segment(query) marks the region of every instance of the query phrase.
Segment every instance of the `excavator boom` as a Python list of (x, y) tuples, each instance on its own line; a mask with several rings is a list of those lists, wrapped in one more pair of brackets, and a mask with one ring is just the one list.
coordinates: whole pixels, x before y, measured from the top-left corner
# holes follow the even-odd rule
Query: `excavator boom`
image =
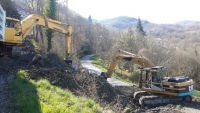
[(68, 25), (65, 27), (62, 26), (62, 22), (50, 19), (43, 16), (41, 16), (37, 14), (32, 14), (30, 15), (24, 19), (25, 20), (20, 21), (17, 19), (9, 17), (6, 18), (7, 22), (6, 23), (5, 31), (5, 35), (3, 39), (0, 43), (1, 45), (8, 46), (13, 46), (20, 45), (24, 42), (23, 41), (30, 32), (32, 30), (33, 26), (37, 25), (40, 26), (48, 28), (60, 33), (65, 34), (65, 42), (66, 58), (69, 57), (71, 57), (73, 54), (73, 39), (72, 35), (73, 29), (72, 31), (72, 26)]
[(137, 64), (143, 66), (154, 66), (154, 65), (150, 60), (143, 56), (134, 54), (126, 51), (121, 50), (117, 50), (113, 55), (110, 64), (109, 62), (108, 71), (105, 73), (100, 74), (106, 78), (110, 78), (115, 68), (119, 61), (120, 60), (124, 60), (132, 62), (133, 64)]
[(194, 93), (193, 84), (193, 80), (188, 77), (189, 76), (169, 77), (163, 77), (162, 72), (162, 71), (164, 67), (162, 66), (154, 66), (154, 65), (148, 58), (128, 52), (120, 50), (117, 50), (113, 55), (110, 64), (109, 64), (107, 72), (102, 72), (101, 74), (105, 79), (110, 78), (119, 60), (126, 60), (132, 62), (133, 64), (137, 64), (141, 66), (139, 69), (140, 69), (139, 83), (139, 87), (142, 91), (136, 91), (133, 95), (133, 100), (138, 102), (141, 106), (145, 105), (150, 106), (153, 104), (157, 105), (162, 104), (168, 104), (176, 102), (186, 101), (187, 102), (191, 102), (192, 100), (190, 95)]

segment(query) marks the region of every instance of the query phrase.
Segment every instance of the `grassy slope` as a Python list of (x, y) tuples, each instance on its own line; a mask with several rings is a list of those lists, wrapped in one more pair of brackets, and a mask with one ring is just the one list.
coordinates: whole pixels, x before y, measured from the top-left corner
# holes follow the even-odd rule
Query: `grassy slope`
[[(96, 56), (93, 56), (91, 59), (93, 64), (104, 71), (107, 71), (107, 67), (105, 67), (105, 66), (101, 65), (100, 61), (96, 58)], [(120, 80), (128, 83), (132, 83), (129, 80), (124, 80), (123, 78), (120, 78), (120, 76), (115, 73), (112, 74), (112, 76)], [(197, 90), (195, 90), (195, 92), (194, 92), (193, 97), (196, 97), (197, 98), (198, 97), (199, 98), (200, 97), (200, 91)], [(130, 73), (125, 73), (125, 74), (127, 74), (128, 76), (130, 76)], [(118, 69), (116, 70), (119, 73), (120, 70)], [(123, 72), (124, 73), (124, 72)]]
[(30, 80), (27, 78), (27, 74), (25, 71), (21, 70), (16, 74), (16, 78), (9, 83), (10, 98), (11, 102), (9, 106), (10, 112), (15, 113), (99, 113), (101, 108), (92, 100), (81, 97), (77, 97), (75, 96), (70, 92), (66, 90), (64, 90), (58, 87), (53, 86), (46, 80), (42, 80), (36, 81)]

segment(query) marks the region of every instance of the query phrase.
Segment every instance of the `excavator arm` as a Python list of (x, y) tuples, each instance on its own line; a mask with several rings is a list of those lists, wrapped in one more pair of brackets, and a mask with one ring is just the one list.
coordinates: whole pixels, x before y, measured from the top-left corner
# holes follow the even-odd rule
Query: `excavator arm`
[(48, 28), (63, 34), (65, 34), (65, 43), (66, 57), (69, 57), (73, 55), (73, 43), (72, 32), (72, 27), (68, 25), (66, 28), (62, 26), (61, 27), (62, 22), (50, 19), (43, 16), (37, 15), (38, 14), (34, 14), (30, 15), (20, 22), (19, 20), (13, 18), (7, 17), (7, 20), (11, 21), (15, 21), (15, 23), (13, 27), (6, 27), (5, 30), (5, 36), (4, 45), (21, 45), (25, 37), (29, 34), (33, 27), (34, 26), (36, 25)]
[(66, 28), (60, 25), (62, 24), (62, 23), (58, 21), (47, 18), (46, 17), (35, 14), (31, 14), (33, 15), (30, 15), (22, 21), (21, 20), (22, 31), (22, 35), (21, 33), (23, 40), (31, 30), (32, 28), (32, 26), (36, 25), (34, 24), (41, 26), (51, 29), (60, 33), (65, 34), (65, 45), (66, 55), (68, 56), (72, 56), (73, 54), (73, 46), (72, 31), (72, 27), (68, 25), (67, 28)]
[(121, 50), (117, 50), (113, 55), (110, 63), (109, 64), (107, 72), (102, 72), (101, 75), (102, 76), (107, 79), (108, 78), (110, 78), (111, 77), (114, 70), (119, 61), (120, 60), (124, 60), (132, 62), (133, 64), (137, 64), (141, 66), (154, 66), (154, 64), (147, 58), (146, 57), (134, 54), (131, 53), (126, 51)]

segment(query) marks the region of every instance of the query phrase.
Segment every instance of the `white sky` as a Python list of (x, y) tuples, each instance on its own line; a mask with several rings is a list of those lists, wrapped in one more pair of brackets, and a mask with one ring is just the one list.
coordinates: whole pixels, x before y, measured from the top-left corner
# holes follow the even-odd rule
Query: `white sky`
[(161, 23), (173, 23), (184, 20), (189, 20), (200, 21), (200, 0), (69, 0), (68, 4), (70, 9), (74, 11), (87, 18), (90, 14), (92, 18), (99, 20), (110, 18), (113, 18), (119, 16), (127, 16), (136, 18), (141, 17), (139, 18), (144, 19), (151, 22), (160, 24)]

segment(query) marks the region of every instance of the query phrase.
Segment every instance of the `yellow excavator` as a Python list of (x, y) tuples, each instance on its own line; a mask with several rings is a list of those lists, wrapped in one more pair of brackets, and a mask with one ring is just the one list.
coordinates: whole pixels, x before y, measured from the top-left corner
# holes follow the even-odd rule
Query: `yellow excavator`
[(190, 102), (192, 101), (191, 95), (194, 93), (193, 80), (189, 78), (189, 76), (169, 77), (164, 77), (163, 75), (163, 71), (164, 67), (162, 66), (156, 66), (147, 58), (143, 56), (134, 54), (126, 51), (121, 50), (117, 50), (112, 57), (112, 59), (110, 63), (109, 64), (107, 72), (102, 72), (100, 75), (106, 79), (111, 77), (114, 70), (114, 69), (118, 63), (119, 60), (124, 60), (132, 62), (134, 64), (140, 65), (139, 70), (140, 68), (139, 84), (139, 88), (142, 90), (134, 92), (133, 97), (134, 101), (136, 101), (142, 106), (147, 106), (165, 104), (175, 103), (183, 101)]
[(6, 13), (0, 6), (0, 56), (2, 56), (7, 53), (11, 53), (14, 55), (18, 55), (27, 54), (27, 49), (24, 48), (26, 47), (17, 47), (17, 45), (22, 45), (23, 42), (27, 35), (29, 34), (33, 27), (34, 26), (36, 25), (48, 28), (63, 34), (65, 34), (65, 45), (66, 55), (66, 59), (69, 59), (73, 54), (73, 47), (72, 26), (68, 25), (67, 26), (66, 28), (62, 26), (62, 22), (50, 19), (43, 16), (41, 16), (37, 14), (31, 14), (21, 21), (17, 19), (9, 17), (5, 17)]

